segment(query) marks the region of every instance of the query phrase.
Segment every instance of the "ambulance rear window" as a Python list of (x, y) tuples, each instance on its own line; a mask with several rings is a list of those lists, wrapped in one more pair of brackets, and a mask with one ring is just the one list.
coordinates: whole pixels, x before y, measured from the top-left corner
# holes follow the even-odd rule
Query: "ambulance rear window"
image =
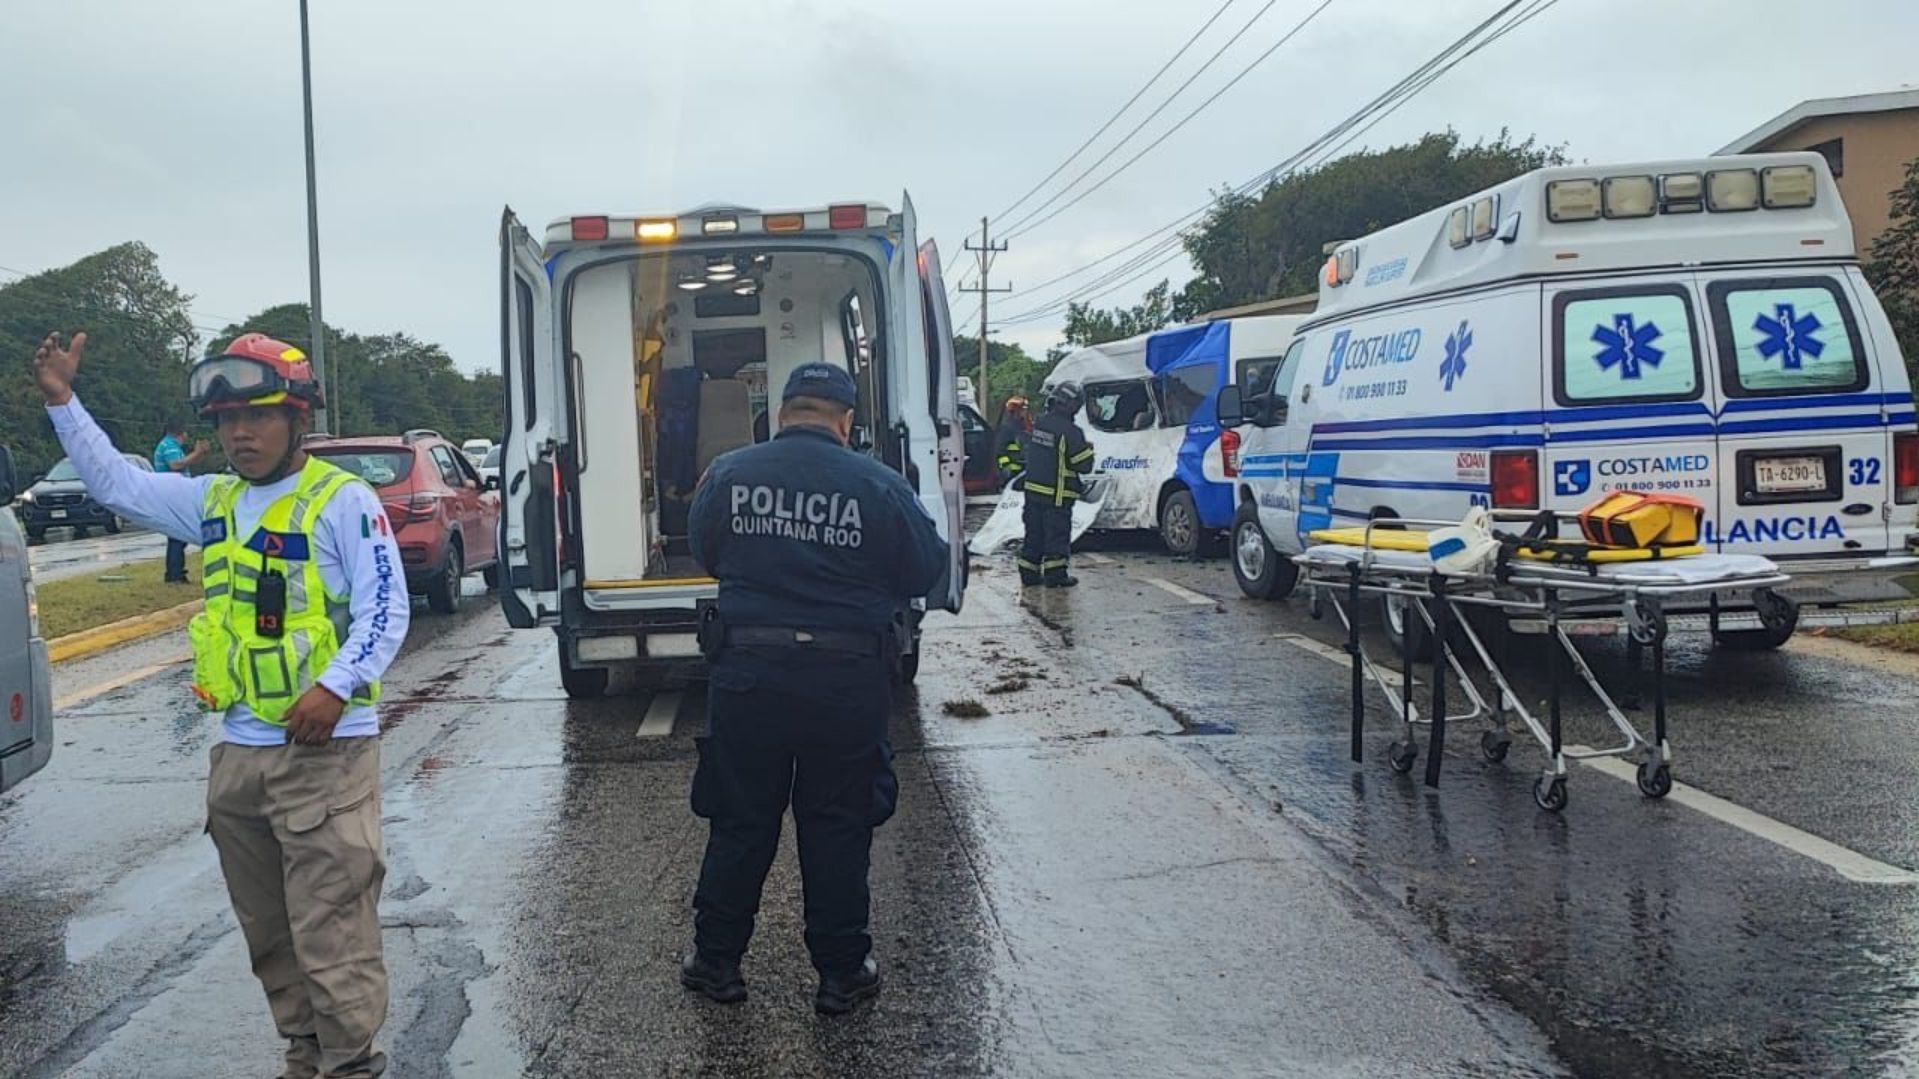
[(1662, 286), (1643, 286), (1564, 292), (1555, 297), (1555, 399), (1562, 405), (1692, 400), (1700, 396), (1701, 374), (1691, 304), (1683, 288)]
[(1837, 283), (1828, 277), (1800, 277), (1714, 282), (1708, 289), (1726, 389), (1729, 396), (1840, 393), (1863, 389), (1870, 383), (1855, 319)]

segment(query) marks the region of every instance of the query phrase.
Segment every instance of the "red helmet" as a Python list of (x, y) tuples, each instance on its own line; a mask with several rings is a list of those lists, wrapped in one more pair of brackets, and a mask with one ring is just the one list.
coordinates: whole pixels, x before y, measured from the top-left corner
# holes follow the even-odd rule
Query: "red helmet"
[(189, 401), (202, 417), (222, 411), (258, 406), (282, 405), (303, 409), (324, 406), (324, 396), (307, 357), (299, 348), (259, 333), (247, 333), (234, 340), (221, 355), (203, 360), (192, 368), (189, 377)]

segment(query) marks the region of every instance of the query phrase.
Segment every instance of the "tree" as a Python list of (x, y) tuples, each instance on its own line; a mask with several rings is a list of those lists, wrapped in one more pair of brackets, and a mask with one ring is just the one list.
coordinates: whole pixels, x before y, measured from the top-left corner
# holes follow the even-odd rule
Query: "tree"
[(1089, 304), (1069, 303), (1063, 335), (1065, 345), (1083, 347), (1128, 338), (1163, 328), (1173, 320), (1169, 280), (1163, 280), (1146, 292), (1139, 303), (1129, 308), (1096, 309)]
[(142, 244), (131, 241), (88, 256), (70, 265), (24, 278), (0, 289), (0, 368), (11, 373), (0, 379), (0, 436), (14, 447), (25, 477), (45, 471), (62, 455), (26, 370), (26, 360), (48, 332), (88, 331), (90, 341), (79, 387), (90, 411), (121, 448), (142, 453), (159, 441), (166, 420), (184, 414), (185, 377), (198, 341), (188, 306), (192, 298), (168, 282), (160, 271), (156, 254)]
[(1200, 273), (1173, 301), (1171, 313), (1185, 320), (1212, 310), (1314, 291), (1326, 243), (1352, 239), (1415, 216), (1537, 168), (1566, 162), (1562, 147), (1540, 146), (1533, 137), (1518, 143), (1504, 129), (1495, 140), (1462, 146), (1457, 132), (1431, 133), (1410, 144), (1349, 155), (1308, 171), (1294, 173), (1267, 186), (1259, 195), (1222, 192), (1198, 228), (1183, 236), (1185, 250)]
[(1891, 193), (1890, 219), (1887, 228), (1872, 242), (1865, 272), (1888, 315), (1909, 368), (1919, 373), (1919, 158), (1908, 163), (1901, 187)]
[[(1053, 366), (1052, 362), (1033, 359), (1020, 345), (991, 341), (989, 345), (988, 376), (992, 385), (978, 395), (980, 413), (989, 424), (995, 424), (1005, 400), (1015, 394), (1034, 398)], [(977, 378), (978, 337), (957, 336), (954, 340), (954, 351), (961, 375)]]

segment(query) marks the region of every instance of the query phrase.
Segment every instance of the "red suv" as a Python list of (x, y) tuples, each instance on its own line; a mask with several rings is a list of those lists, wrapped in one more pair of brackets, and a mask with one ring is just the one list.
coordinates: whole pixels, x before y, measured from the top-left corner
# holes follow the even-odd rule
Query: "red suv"
[(496, 481), (483, 481), (458, 447), (434, 431), (409, 431), (405, 435), (315, 439), (306, 446), (309, 452), (364, 479), (376, 489), (394, 529), (410, 594), (424, 595), (435, 613), (452, 614), (460, 605), (462, 577), (475, 570), (482, 571), (489, 589), (498, 585), (497, 524), (500, 512)]

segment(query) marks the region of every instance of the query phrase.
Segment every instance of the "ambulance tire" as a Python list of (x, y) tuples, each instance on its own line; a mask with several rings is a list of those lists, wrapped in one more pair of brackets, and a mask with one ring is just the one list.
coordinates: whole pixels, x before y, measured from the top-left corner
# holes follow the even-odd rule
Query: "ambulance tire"
[(576, 667), (571, 662), (568, 643), (563, 636), (558, 641), (558, 654), (560, 671), (563, 687), (568, 697), (575, 700), (597, 699), (605, 695), (608, 685), (610, 672), (605, 667)]
[(1283, 598), (1294, 591), (1298, 578), (1298, 566), (1274, 548), (1265, 534), (1259, 519), (1256, 506), (1249, 502), (1241, 505), (1237, 511), (1230, 536), (1231, 557), (1235, 579), (1242, 592), (1250, 598), (1268, 600)]

